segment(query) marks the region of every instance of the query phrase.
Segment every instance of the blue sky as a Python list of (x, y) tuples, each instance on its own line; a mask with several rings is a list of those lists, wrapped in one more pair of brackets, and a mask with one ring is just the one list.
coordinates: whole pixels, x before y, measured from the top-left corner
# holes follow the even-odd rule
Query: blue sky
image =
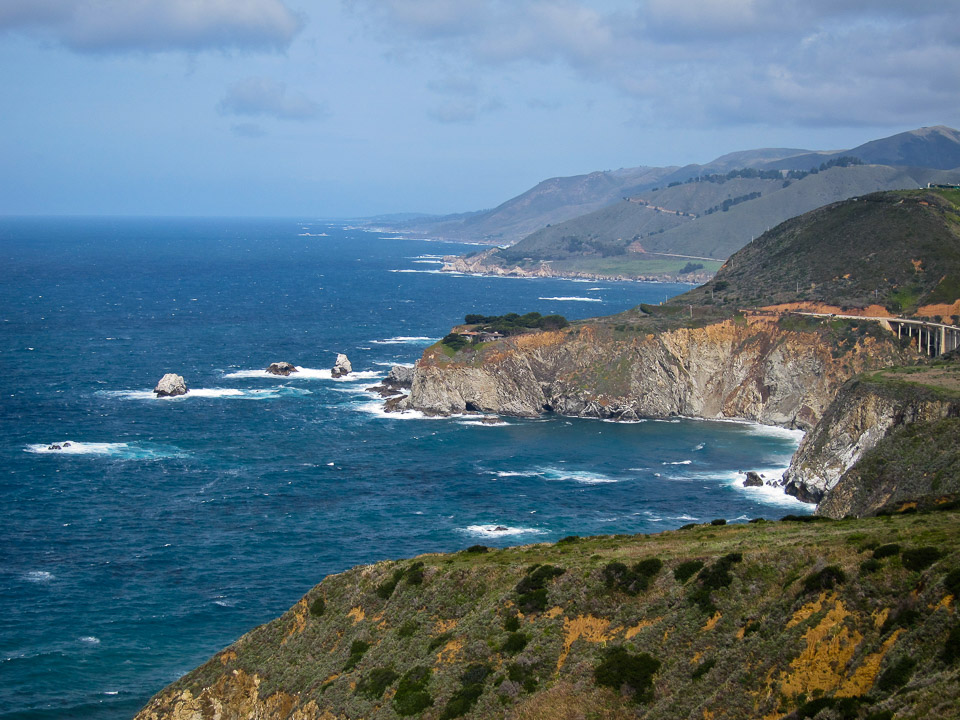
[(404, 211), (444, 213), (492, 207), (549, 177), (622, 167), (706, 162), (726, 152), (765, 146), (840, 149), (922, 125), (960, 125), (960, 2), (940, 0), (806, 0), (799, 4), (770, 0), (324, 0), (0, 0), (0, 214), (239, 215), (345, 217)]

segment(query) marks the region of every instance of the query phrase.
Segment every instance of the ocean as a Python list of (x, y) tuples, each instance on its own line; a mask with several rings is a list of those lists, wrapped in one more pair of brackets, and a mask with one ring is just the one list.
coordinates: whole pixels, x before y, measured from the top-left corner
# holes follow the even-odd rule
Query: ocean
[[(618, 312), (644, 302), (657, 303), (688, 288), (682, 285), (441, 275), (439, 256), (476, 250), (467, 245), (408, 239), (322, 221), (185, 219), (0, 219), (0, 454), (0, 718), (130, 718), (153, 694), (250, 629), (281, 614), (325, 576), (361, 563), (483, 544), (494, 546), (554, 541), (570, 534), (651, 533), (718, 518), (739, 522), (812, 510), (772, 488), (742, 488), (743, 469), (779, 475), (799, 441), (799, 433), (745, 423), (671, 419), (626, 424), (556, 416), (487, 426), (470, 417), (438, 419), (383, 414), (380, 399), (364, 391), (395, 364), (409, 364), (467, 314), (556, 313), (575, 319)], [(183, 375), (192, 391), (183, 398), (156, 399), (150, 390), (167, 371)], [(349, 356), (356, 373), (334, 381), (329, 372), (339, 351)], [(304, 370), (285, 379), (262, 372), (273, 361), (290, 361)]]

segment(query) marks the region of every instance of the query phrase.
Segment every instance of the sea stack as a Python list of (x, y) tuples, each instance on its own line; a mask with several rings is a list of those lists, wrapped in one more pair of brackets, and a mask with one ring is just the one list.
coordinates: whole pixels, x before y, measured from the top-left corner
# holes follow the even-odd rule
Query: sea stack
[(183, 377), (173, 373), (167, 373), (159, 381), (153, 392), (159, 397), (170, 397), (184, 395), (189, 391)]
[(333, 378), (338, 378), (350, 374), (352, 371), (352, 367), (348, 358), (345, 354), (339, 353), (337, 356), (336, 362), (331, 372)]
[(297, 373), (297, 368), (292, 364), (288, 362), (273, 362), (264, 370), (268, 373), (281, 376), (288, 376), (293, 373)]

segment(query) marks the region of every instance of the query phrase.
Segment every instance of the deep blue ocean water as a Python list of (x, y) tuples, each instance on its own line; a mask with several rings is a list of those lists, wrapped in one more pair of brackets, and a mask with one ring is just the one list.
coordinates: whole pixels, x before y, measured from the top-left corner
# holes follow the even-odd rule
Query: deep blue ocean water
[[(786, 466), (799, 438), (793, 433), (748, 424), (674, 419), (627, 424), (557, 417), (486, 426), (471, 420), (384, 416), (376, 399), (364, 390), (396, 363), (409, 363), (467, 313), (558, 312), (572, 319), (611, 313), (682, 292), (680, 285), (464, 277), (437, 273), (438, 256), (467, 251), (463, 245), (394, 238), (321, 222), (277, 220), (0, 219), (0, 503), (0, 718), (130, 718), (154, 693), (251, 628), (284, 612), (325, 575), (361, 563), (466, 547), (552, 541), (569, 534), (648, 533), (721, 517), (734, 521), (810, 510), (774, 490), (740, 488), (740, 469), (776, 471)], [(165, 372), (182, 373), (192, 390), (185, 398), (156, 400), (150, 391)], [(289, 361), (306, 369), (298, 376), (277, 379), (259, 372), (272, 361)], [(328, 374), (338, 351), (348, 354), (358, 375), (334, 382)], [(67, 451), (47, 452), (49, 443), (73, 442)]]

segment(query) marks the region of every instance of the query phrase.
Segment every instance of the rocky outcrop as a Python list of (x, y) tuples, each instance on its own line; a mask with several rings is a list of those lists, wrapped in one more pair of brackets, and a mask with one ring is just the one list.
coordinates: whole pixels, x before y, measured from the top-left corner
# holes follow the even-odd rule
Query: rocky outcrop
[(387, 375), (379, 384), (365, 389), (369, 392), (375, 393), (379, 395), (383, 398), (391, 397), (403, 394), (402, 391), (411, 387), (413, 378), (413, 367), (397, 365), (392, 367)]
[(416, 409), (436, 415), (475, 411), (517, 416), (535, 416), (548, 411), (568, 415), (622, 419), (681, 415), (705, 418), (741, 418), (769, 424), (809, 429), (816, 423), (840, 386), (858, 372), (897, 363), (904, 353), (891, 341), (866, 334), (840, 351), (828, 337), (812, 332), (785, 329), (772, 318), (756, 317), (742, 321), (729, 320), (700, 328), (683, 328), (622, 339), (604, 325), (586, 325), (573, 329), (511, 337), (474, 352), (459, 352), (452, 360), (437, 349), (429, 349), (416, 365), (410, 396), (393, 404), (398, 409)]
[(822, 503), (818, 511), (829, 516), (842, 517), (852, 509), (852, 504), (827, 499), (841, 479), (862, 457), (899, 427), (918, 422), (931, 422), (960, 414), (960, 399), (929, 391), (923, 385), (872, 378), (853, 379), (841, 388), (815, 427), (804, 437), (783, 479), (785, 491), (805, 501)]
[(334, 366), (331, 371), (332, 377), (337, 378), (350, 374), (352, 371), (352, 366), (348, 358), (345, 354), (339, 353)]
[(272, 362), (265, 370), (267, 373), (280, 376), (289, 376), (290, 374), (298, 372), (297, 367), (288, 362)]
[(171, 397), (184, 395), (189, 391), (183, 377), (173, 373), (167, 373), (162, 377), (153, 391), (159, 397)]
[(743, 487), (762, 487), (764, 484), (763, 476), (754, 471), (747, 471), (745, 480), (743, 482)]

